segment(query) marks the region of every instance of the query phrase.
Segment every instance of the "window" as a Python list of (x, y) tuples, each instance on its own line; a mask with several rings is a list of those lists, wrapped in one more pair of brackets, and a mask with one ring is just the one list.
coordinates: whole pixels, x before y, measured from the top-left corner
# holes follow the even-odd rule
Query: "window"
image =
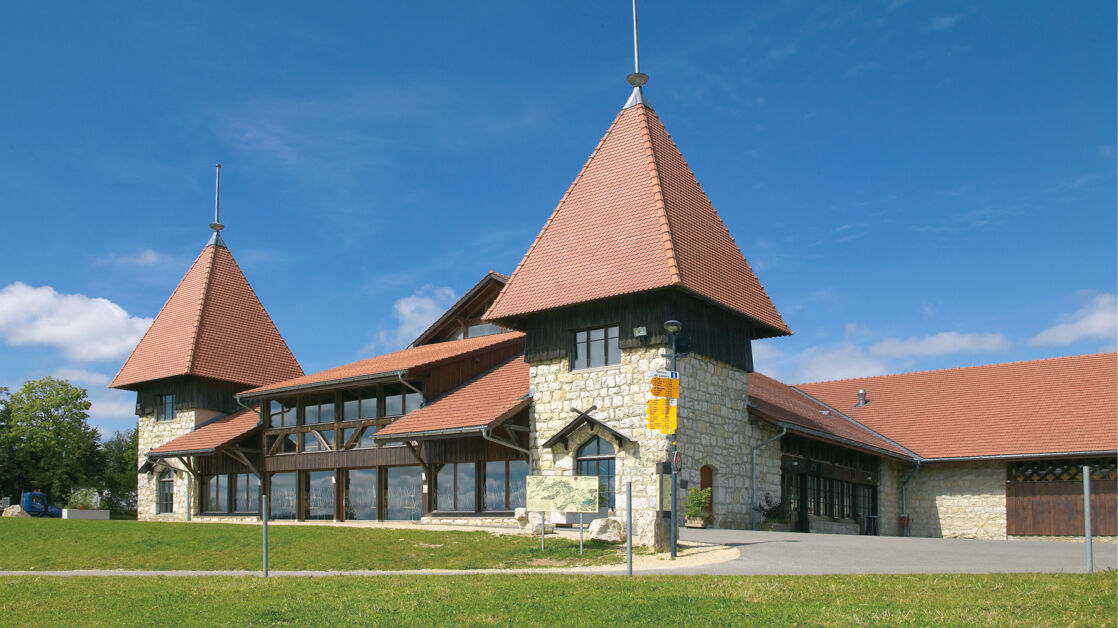
[(173, 394), (155, 395), (155, 419), (158, 421), (166, 421), (175, 419), (174, 401), (175, 397)]
[(615, 492), (614, 488), (615, 478), (615, 449), (609, 442), (599, 437), (595, 437), (578, 449), (576, 457), (577, 465), (577, 472), (579, 476), (597, 476), (599, 480), (599, 507), (615, 508)]
[(259, 480), (255, 474), (237, 474), (233, 476), (234, 507), (234, 511), (238, 513), (254, 513), (258, 511), (260, 498), (260, 489)]
[(270, 518), (274, 520), (293, 520), (297, 518), (296, 472), (285, 472), (283, 473), (275, 473), (270, 476), (269, 502), (270, 506)]
[(207, 480), (205, 486), (205, 494), (204, 503), (206, 512), (211, 512), (224, 513), (229, 511), (229, 475), (213, 475)]
[(473, 325), (467, 328), (467, 334), (469, 338), (472, 338), (502, 333), (504, 329), (497, 325), (490, 323), (483, 323), (481, 324)]
[(267, 444), (267, 455), (287, 454), (296, 453), (297, 433), (285, 433), (283, 434), (268, 435), (266, 440)]
[(285, 399), (281, 400), (270, 400), (269, 405), (270, 427), (274, 428), (287, 427), (294, 427), (297, 423), (297, 403), (295, 399)]
[(477, 503), (476, 496), (476, 486), (475, 463), (444, 464), (439, 470), (436, 477), (436, 509), (442, 511), (475, 511)]
[(173, 473), (169, 470), (164, 470), (158, 475), (157, 498), (157, 514), (162, 514), (173, 513), (174, 483)]
[[(334, 448), (334, 430), (329, 429), (325, 430), (310, 430), (303, 433), (302, 438), (303, 452), (307, 453), (323, 451), (332, 451)], [(325, 440), (325, 445), (322, 444)]]
[(334, 405), (334, 393), (328, 393), (319, 395), (309, 395), (304, 398), (304, 424), (308, 425), (331, 422), (335, 421)]
[(485, 462), (484, 506), (486, 510), (495, 511), (510, 511), (525, 505), (525, 486), (528, 469), (527, 462), (522, 460)]
[(592, 329), (575, 332), (575, 346), (573, 368), (578, 369), (620, 364), (619, 335), (619, 326), (612, 326), (603, 328)]
[(403, 387), (399, 385), (390, 385), (384, 387), (384, 392), (385, 412), (384, 416), (398, 416), (404, 414), (404, 402)]
[(310, 471), (304, 473), (304, 520), (333, 520), (335, 516), (335, 487), (333, 471)]
[(421, 515), (422, 482), (421, 469), (417, 466), (397, 466), (387, 468), (385, 483), (385, 493), (384, 516), (385, 520), (419, 520)]
[(375, 448), (376, 444), (373, 438), (375, 436), (377, 429), (377, 425), (369, 425), (364, 427), (360, 437), (356, 446), (358, 448)]
[(378, 520), (378, 470), (374, 468), (366, 468), (364, 469), (351, 469), (346, 471), (345, 495), (344, 499), (346, 520)]

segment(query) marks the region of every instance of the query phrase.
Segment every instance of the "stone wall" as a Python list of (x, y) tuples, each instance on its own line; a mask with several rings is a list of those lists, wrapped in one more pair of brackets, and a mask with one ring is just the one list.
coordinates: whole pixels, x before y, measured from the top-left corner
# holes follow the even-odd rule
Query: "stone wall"
[[(188, 503), (195, 502), (198, 491), (183, 465), (177, 459), (165, 459), (152, 473), (139, 473), (137, 481), (137, 516), (139, 520), (186, 520)], [(194, 430), (196, 426), (206, 422), (221, 414), (210, 410), (199, 409), (177, 411), (174, 420), (156, 421), (153, 415), (141, 416), (138, 420), (138, 453), (142, 463), (147, 452), (177, 437)], [(158, 473), (167, 466), (174, 470), (174, 512), (167, 514), (157, 514)], [(196, 502), (193, 512), (197, 512)]]
[[(907, 513), (911, 520), (911, 536), (955, 538), (1006, 539), (1006, 499), (1005, 494), (1006, 466), (1004, 462), (961, 462), (957, 463), (925, 463), (907, 485)], [(882, 485), (879, 497), (880, 528), (882, 534), (894, 535), (898, 533), (897, 518), (900, 513), (900, 481), (912, 473), (912, 466), (889, 461), (882, 467)]]
[(667, 438), (646, 428), (646, 402), (651, 396), (649, 377), (651, 370), (666, 369), (668, 364), (664, 348), (623, 349), (620, 365), (571, 371), (567, 358), (537, 362), (530, 367), (530, 385), (535, 394), (530, 413), (530, 447), (533, 452), (533, 474), (552, 475), (574, 475), (576, 450), (596, 433), (596, 429), (585, 425), (570, 435), (567, 446), (557, 445), (554, 450), (541, 447), (543, 443), (577, 417), (571, 407), (585, 411), (592, 406), (598, 406), (591, 416), (636, 442), (623, 446), (607, 434), (601, 434), (614, 445), (616, 452), (615, 462), (617, 515), (624, 521), (625, 488), (628, 481), (633, 482), (634, 542), (661, 550), (666, 548), (669, 534), (667, 522), (657, 516), (659, 493), (657, 464), (667, 459)]

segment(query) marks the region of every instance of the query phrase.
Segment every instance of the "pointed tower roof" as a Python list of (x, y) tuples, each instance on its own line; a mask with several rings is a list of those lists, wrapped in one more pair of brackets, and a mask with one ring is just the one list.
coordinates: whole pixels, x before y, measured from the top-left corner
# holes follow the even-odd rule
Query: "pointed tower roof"
[(192, 375), (255, 387), (300, 376), (304, 373), (216, 230), (214, 235), (178, 285), (130, 356), (112, 381), (110, 387), (127, 389), (144, 382), (173, 376)]
[(674, 286), (760, 323), (757, 338), (792, 334), (783, 320), (655, 112), (641, 98), (626, 104), (558, 205), (485, 317), (508, 320), (545, 310), (598, 299)]

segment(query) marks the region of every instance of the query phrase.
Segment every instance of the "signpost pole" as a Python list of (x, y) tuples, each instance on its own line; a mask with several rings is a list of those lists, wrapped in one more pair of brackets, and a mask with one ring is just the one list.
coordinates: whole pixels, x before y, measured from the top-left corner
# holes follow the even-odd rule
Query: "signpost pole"
[(546, 512), (541, 511), (541, 523), (541, 551), (545, 550), (545, 540), (546, 518)]
[(627, 552), (627, 575), (632, 576), (633, 565), (632, 548), (632, 533), (633, 529), (632, 520), (632, 481), (626, 482), (627, 522), (627, 530), (626, 534)]
[(1091, 513), (1090, 492), (1091, 477), (1090, 476), (1091, 466), (1084, 465), (1082, 468), (1083, 477), (1084, 507), (1084, 529), (1086, 556), (1087, 573), (1093, 572), (1093, 547)]
[[(678, 440), (674, 430), (670, 435), (671, 441), (672, 479), (671, 502), (671, 539), (670, 554), (672, 559), (677, 558), (678, 515), (677, 511), (678, 489), (678, 474), (674, 462), (678, 446)], [(672, 371), (677, 373), (677, 348), (676, 333), (671, 333), (672, 359)]]
[(263, 577), (268, 577), (268, 565), (269, 561), (268, 546), (268, 530), (269, 508), (268, 496), (262, 493), (261, 500), (262, 528), (263, 544)]
[(579, 528), (580, 536), (579, 534), (580, 544), (580, 556), (583, 555), (583, 514), (581, 511), (579, 514)]

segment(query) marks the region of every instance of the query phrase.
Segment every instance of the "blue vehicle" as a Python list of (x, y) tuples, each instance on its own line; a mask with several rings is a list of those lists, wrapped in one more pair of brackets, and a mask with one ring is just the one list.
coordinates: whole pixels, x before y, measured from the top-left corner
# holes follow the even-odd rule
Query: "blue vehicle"
[(30, 492), (23, 492), (21, 496), (20, 505), (27, 514), (33, 517), (49, 517), (60, 518), (62, 515), (62, 511), (59, 507), (48, 503), (45, 493), (35, 491)]

